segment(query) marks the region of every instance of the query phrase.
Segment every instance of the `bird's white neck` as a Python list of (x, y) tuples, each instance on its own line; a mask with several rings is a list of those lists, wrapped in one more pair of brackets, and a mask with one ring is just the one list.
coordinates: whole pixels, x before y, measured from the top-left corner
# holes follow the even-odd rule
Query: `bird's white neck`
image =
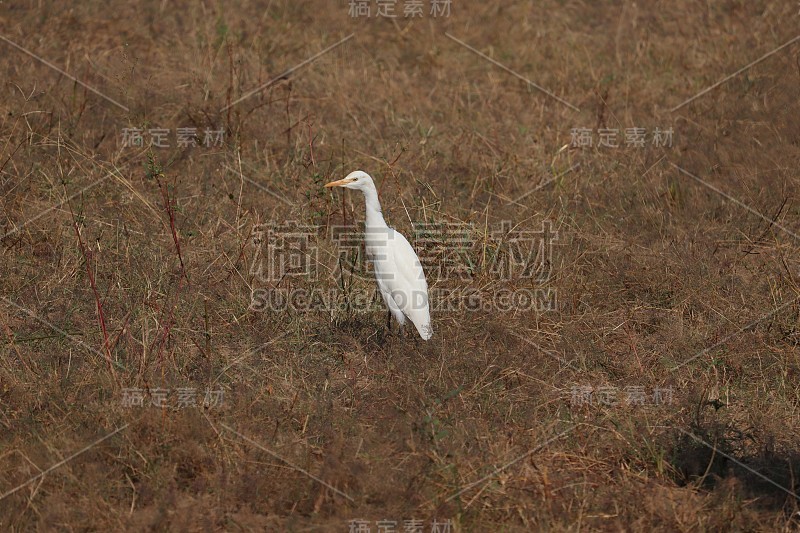
[(373, 187), (369, 187), (362, 190), (365, 198), (366, 210), (366, 218), (365, 223), (366, 227), (375, 228), (381, 228), (387, 226), (382, 214), (381, 207), (378, 197), (377, 190)]

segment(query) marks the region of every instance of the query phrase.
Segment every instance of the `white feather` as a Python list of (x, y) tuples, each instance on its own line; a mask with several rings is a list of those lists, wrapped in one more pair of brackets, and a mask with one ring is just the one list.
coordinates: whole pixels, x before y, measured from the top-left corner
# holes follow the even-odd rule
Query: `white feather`
[(372, 262), (379, 290), (392, 315), (401, 326), (405, 324), (406, 317), (414, 324), (421, 337), (425, 340), (430, 339), (433, 333), (429, 308), (427, 284), (422, 266), (417, 255), (405, 237), (387, 225), (382, 215), (376, 188), (371, 177), (362, 171), (354, 171), (343, 179), (326, 184), (326, 187), (339, 186), (363, 191), (366, 207), (365, 236), (366, 251)]

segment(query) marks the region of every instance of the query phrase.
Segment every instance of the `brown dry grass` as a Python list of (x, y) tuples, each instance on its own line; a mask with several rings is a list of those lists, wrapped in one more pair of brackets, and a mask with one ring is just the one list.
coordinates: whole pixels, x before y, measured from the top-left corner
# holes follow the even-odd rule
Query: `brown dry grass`
[[(692, 172), (793, 232), (798, 232), (800, 43), (785, 49), (674, 113), (669, 109), (796, 35), (799, 16), (792, 2), (494, 2), (456, 1), (447, 19), (350, 19), (346, 2), (278, 1), (234, 7), (224, 3), (5, 3), (0, 9), (1, 32), (130, 108), (126, 112), (0, 41), (4, 99), (0, 103), (0, 184), (2, 249), (0, 319), (0, 495), (124, 424), (126, 429), (0, 501), (1, 529), (310, 530), (347, 531), (351, 518), (388, 519), (452, 520), (455, 530), (789, 530), (797, 528), (798, 501), (717, 452), (722, 452), (791, 491), (799, 491), (798, 348), (798, 239), (678, 172), (670, 162)], [(549, 219), (558, 233), (549, 285), (558, 295), (552, 311), (457, 311), (434, 314), (435, 336), (429, 343), (382, 336), (383, 312), (251, 312), (249, 308), (258, 250), (250, 233), (257, 224), (275, 220), (327, 226), (363, 216), (360, 197), (325, 193), (319, 185), (359, 167), (378, 178), (387, 219), (409, 235), (411, 220), (474, 222), (479, 242), (483, 225), (508, 220), (534, 231)], [(225, 127), (225, 146), (152, 150), (120, 147), (122, 127)], [(574, 128), (674, 128), (674, 147), (560, 150)], [(122, 388), (212, 387), (224, 389), (224, 405), (211, 409), (134, 409), (121, 406)], [(573, 406), (570, 393), (575, 385), (672, 387), (675, 399), (668, 405)], [(218, 109), (353, 31), (358, 35), (333, 53), (226, 112)], [(448, 31), (580, 108), (578, 113), (541, 94), (444, 36)], [(481, 245), (473, 278), (441, 286), (530, 287), (531, 279), (499, 282), (483, 270)], [(576, 162), (582, 166), (517, 203), (510, 201)], [(533, 453), (458, 496), (448, 497), (533, 448)], [(327, 277), (285, 281), (291, 287), (338, 286)], [(351, 501), (307, 477), (299, 467), (349, 495)], [(289, 200), (285, 202), (240, 178), (241, 173)], [(247, 442), (225, 427), (256, 441), (294, 466)], [(713, 349), (674, 371), (671, 367), (714, 345)], [(335, 251), (320, 231), (322, 258)], [(537, 449), (540, 443), (572, 427), (570, 434)], [(714, 442), (716, 453), (682, 432)]]

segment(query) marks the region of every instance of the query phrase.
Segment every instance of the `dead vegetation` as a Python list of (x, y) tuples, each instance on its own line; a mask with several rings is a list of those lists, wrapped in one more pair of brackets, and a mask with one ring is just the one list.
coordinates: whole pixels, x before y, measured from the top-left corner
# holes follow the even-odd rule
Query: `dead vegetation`
[[(3, 34), (119, 103), (104, 99), (3, 41), (0, 123), (0, 325), (0, 525), (2, 529), (303, 530), (347, 531), (352, 519), (378, 520), (450, 522), (456, 531), (591, 530), (796, 530), (798, 523), (798, 358), (798, 165), (800, 156), (798, 41), (672, 112), (681, 103), (796, 36), (799, 15), (794, 3), (740, 3), (453, 2), (449, 18), (350, 18), (347, 3), (277, 1), (260, 4), (24, 3), (0, 7)], [(432, 290), (473, 289), (487, 298), (505, 291), (552, 289), (553, 309), (459, 307), (434, 313), (435, 337), (428, 343), (385, 335), (381, 305), (357, 308), (354, 295), (373, 288), (370, 276), (342, 275), (340, 250), (330, 234), (363, 216), (360, 197), (327, 193), (320, 185), (359, 167), (376, 177), (388, 221), (410, 236), (423, 224), (468, 224), (470, 246), (456, 258), (467, 268), (456, 277), (430, 279)], [(312, 227), (313, 275), (261, 276), (257, 268), (265, 259), (254, 230), (274, 222)], [(544, 276), (499, 275), (494, 267), (515, 253), (503, 220), (517, 231), (537, 232), (548, 222), (557, 236)], [(333, 308), (252, 310), (251, 294), (256, 290), (325, 290), (336, 296)], [(169, 129), (168, 147), (122, 146), (123, 128)], [(579, 109), (575, 111), (471, 52), (444, 33), (465, 42)], [(592, 129), (594, 146), (562, 150), (575, 127)], [(355, 37), (298, 71), (275, 77), (353, 32)], [(438, 270), (447, 260), (447, 244), (418, 242)], [(627, 128), (645, 128), (648, 140), (641, 148), (624, 142)], [(197, 128), (196, 146), (177, 146), (177, 128)], [(618, 147), (598, 146), (599, 130), (618, 129)], [(672, 146), (653, 146), (654, 129), (673, 130)], [(143, 408), (122, 405), (131, 388), (142, 391)], [(575, 400), (585, 386), (594, 392), (592, 405)], [(222, 142), (206, 142), (205, 130), (223, 131)], [(645, 392), (645, 402), (626, 401), (633, 390)], [(272, 80), (267, 88), (236, 104), (237, 99)]]

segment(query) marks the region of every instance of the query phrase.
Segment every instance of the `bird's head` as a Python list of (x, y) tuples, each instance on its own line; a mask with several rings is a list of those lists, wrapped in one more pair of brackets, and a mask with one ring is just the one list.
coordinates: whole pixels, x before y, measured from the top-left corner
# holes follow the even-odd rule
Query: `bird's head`
[(350, 173), (345, 178), (325, 184), (324, 187), (328, 188), (337, 187), (343, 187), (351, 189), (355, 189), (365, 191), (368, 187), (374, 189), (374, 183), (371, 177), (365, 172), (359, 170)]

